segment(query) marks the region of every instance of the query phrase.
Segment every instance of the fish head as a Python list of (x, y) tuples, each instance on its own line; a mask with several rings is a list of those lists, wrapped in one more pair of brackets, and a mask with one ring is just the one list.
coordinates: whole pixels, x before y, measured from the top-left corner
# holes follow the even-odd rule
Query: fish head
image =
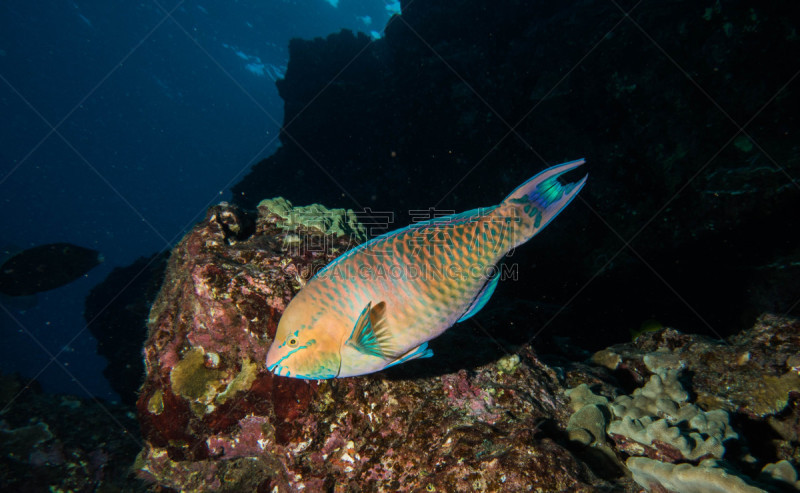
[(341, 331), (334, 317), (330, 314), (309, 310), (301, 304), (290, 303), (280, 320), (274, 341), (267, 354), (266, 364), (269, 371), (281, 376), (303, 379), (325, 379), (334, 378), (339, 374), (341, 363), (340, 349), (341, 343)]

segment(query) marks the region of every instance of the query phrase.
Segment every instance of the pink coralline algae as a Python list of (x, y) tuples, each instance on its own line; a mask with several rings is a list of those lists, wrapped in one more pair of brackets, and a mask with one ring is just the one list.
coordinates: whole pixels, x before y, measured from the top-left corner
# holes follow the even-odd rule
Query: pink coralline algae
[(468, 379), (466, 370), (461, 370), (456, 374), (443, 376), (442, 381), (443, 389), (448, 398), (455, 407), (464, 409), (469, 415), (489, 424), (492, 424), (498, 420), (500, 416), (496, 411), (496, 407), (493, 396), (483, 388), (477, 386)]

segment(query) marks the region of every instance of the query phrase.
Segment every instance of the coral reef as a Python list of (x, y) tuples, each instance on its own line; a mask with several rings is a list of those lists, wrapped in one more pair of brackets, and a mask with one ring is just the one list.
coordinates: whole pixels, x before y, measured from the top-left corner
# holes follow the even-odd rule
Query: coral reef
[(742, 478), (728, 473), (724, 468), (716, 467), (716, 462), (712, 459), (704, 460), (698, 467), (690, 464), (672, 464), (642, 457), (631, 457), (625, 463), (633, 474), (634, 480), (648, 491), (652, 491), (668, 493), (765, 493), (765, 490), (749, 484)]
[(0, 490), (25, 493), (48, 491), (112, 491), (147, 492), (147, 484), (129, 476), (130, 466), (141, 446), (137, 424), (131, 407), (85, 399), (74, 396), (44, 394), (35, 382), (24, 381), (17, 375), (0, 374), (0, 479)]
[(571, 440), (575, 440), (585, 445), (606, 445), (606, 428), (609, 423), (608, 399), (592, 393), (588, 385), (582, 384), (575, 388), (566, 390), (565, 394), (570, 400), (570, 406), (573, 412), (568, 421), (566, 430)]
[[(222, 491), (354, 489), (404, 491), (435, 489), (441, 491), (533, 488), (587, 489), (595, 477), (551, 437), (537, 438), (538, 423), (544, 419), (566, 421), (568, 414), (559, 396), (557, 377), (530, 349), (469, 369), (415, 377), (413, 372), (426, 368), (424, 364), (395, 369), (383, 375), (315, 382), (276, 377), (265, 369), (264, 359), (283, 308), (312, 272), (359, 239), (320, 229), (297, 222), (287, 226), (284, 215), (263, 203), (255, 217), (227, 203), (211, 208), (205, 220), (193, 229), (171, 253), (164, 284), (151, 312), (145, 352), (147, 376), (139, 397), (138, 411), (146, 444), (135, 465), (141, 477), (181, 491)], [(466, 345), (486, 345), (471, 339)], [(344, 224), (336, 219), (325, 224)]]
[(631, 396), (619, 396), (610, 406), (616, 419), (609, 424), (608, 432), (617, 442), (619, 449), (633, 455), (646, 455), (670, 462), (681, 460), (696, 461), (705, 458), (721, 458), (725, 451), (723, 441), (739, 438), (729, 425), (727, 412), (719, 410), (705, 412), (695, 405), (688, 403), (689, 396), (678, 380), (678, 370), (659, 367), (649, 367), (654, 373), (643, 387), (635, 390)]
[(775, 463), (767, 464), (762, 470), (762, 474), (758, 477), (761, 481), (769, 484), (773, 484), (777, 487), (785, 489), (793, 488), (800, 491), (800, 478), (797, 471), (788, 460), (782, 460)]
[(800, 397), (800, 374), (795, 367), (800, 341), (800, 324), (797, 320), (767, 314), (759, 318), (753, 327), (723, 341), (685, 334), (669, 329), (641, 336), (633, 343), (616, 345), (598, 352), (592, 357), (593, 361), (619, 373), (625, 373), (627, 378), (641, 384), (649, 372), (647, 367), (682, 367), (692, 374), (691, 383), (693, 392), (697, 395), (696, 404), (707, 409), (722, 409), (726, 411), (742, 413), (755, 419), (776, 415), (792, 406), (792, 396)]
[[(796, 73), (800, 50), (789, 2), (721, 2), (711, 6), (683, 0), (664, 5), (641, 2), (628, 14), (603, 2), (511, 2), (500, 7), (472, 0), (452, 4), (406, 0), (380, 40), (344, 31), (324, 39), (292, 41), (286, 78), (277, 85), (286, 107), (280, 148), (233, 189), (236, 202), (258, 214), (225, 204), (216, 207), (172, 252), (166, 280), (150, 315), (145, 355), (147, 374), (137, 405), (146, 444), (136, 465), (140, 475), (165, 487), (188, 491), (316, 490), (603, 489), (642, 490), (622, 473), (628, 454), (657, 456), (661, 473), (712, 467), (702, 458), (721, 455), (748, 478), (792, 478), (786, 466), (799, 463), (798, 321), (769, 315), (726, 343), (665, 329), (594, 355), (594, 365), (570, 362), (581, 350), (561, 340), (537, 338), (536, 352), (527, 343), (546, 321), (549, 333), (580, 335), (585, 349), (596, 350), (621, 339), (655, 314), (669, 314), (668, 323), (690, 330), (724, 330), (726, 335), (750, 327), (759, 313), (797, 310), (799, 252), (793, 238), (800, 195), (786, 177), (796, 173), (797, 93), (783, 86)], [(422, 208), (434, 197), (440, 208), (459, 210), (492, 203), (548, 162), (571, 158), (578, 149), (589, 153), (593, 183), (584, 208), (515, 255), (519, 281), (496, 292), (508, 304), (489, 307), (478, 322), (490, 328), (490, 338), (464, 323), (431, 343), (437, 357), (368, 377), (318, 383), (278, 379), (263, 369), (264, 357), (285, 304), (321, 266), (363, 239), (351, 212), (311, 222), (289, 200), (258, 201), (280, 193), (294, 201), (399, 212)], [(732, 136), (731, 121), (748, 122), (758, 116), (748, 133)], [(645, 263), (621, 249), (609, 226), (630, 245)], [(547, 348), (560, 353), (549, 367), (540, 358)], [(599, 394), (593, 399), (586, 390), (562, 391), (586, 383)], [(687, 305), (702, 307), (704, 325)], [(589, 313), (599, 330), (585, 330)], [(512, 344), (519, 355), (501, 358)], [(398, 215), (397, 227), (413, 219)]]
[(585, 383), (564, 393), (569, 396), (574, 413), (570, 418), (567, 429), (571, 437), (585, 444), (605, 445), (606, 432), (616, 443), (616, 449), (629, 455), (643, 455), (666, 462), (693, 461), (709, 458), (721, 458), (725, 452), (724, 441), (739, 438), (729, 424), (727, 412), (721, 410), (705, 411), (688, 402), (689, 396), (678, 380), (678, 370), (657, 367), (651, 369), (654, 373), (644, 386), (635, 390), (632, 395), (621, 395), (609, 404), (607, 398), (593, 394)]
[[(799, 322), (765, 315), (756, 326), (724, 343), (665, 329), (640, 335), (633, 343), (614, 346), (594, 355), (593, 362), (546, 365), (529, 344), (519, 346), (515, 354), (485, 353), (495, 339), (460, 325), (432, 343), (437, 356), (363, 377), (315, 381), (281, 378), (268, 372), (263, 362), (283, 309), (312, 273), (363, 238), (343, 234), (364, 231), (354, 224), (346, 229), (349, 212), (314, 209), (339, 218), (322, 221), (286, 221), (294, 209), (287, 201), (272, 200), (251, 213), (225, 203), (212, 207), (206, 217), (172, 251), (163, 286), (150, 313), (145, 351), (147, 374), (137, 406), (145, 444), (134, 466), (141, 478), (180, 491), (369, 491), (554, 490), (585, 491), (607, 488), (633, 492), (643, 487), (656, 491), (691, 491), (702, 486), (740, 488), (794, 483), (798, 414), (794, 390), (788, 389), (786, 405), (768, 414), (755, 414), (747, 406), (725, 407), (731, 388), (705, 386), (706, 373), (747, 370), (735, 392), (753, 395), (752, 405), (761, 401), (756, 392), (768, 378), (783, 379), (794, 370)], [(769, 451), (750, 438), (757, 426), (772, 426), (778, 435)], [(744, 344), (749, 356), (741, 369)], [(722, 367), (721, 358), (740, 369)], [(724, 458), (724, 463), (708, 462), (708, 458)]]
[[(632, 472), (634, 480), (651, 492), (747, 491), (791, 491), (797, 486), (797, 475), (790, 461), (798, 461), (797, 447), (800, 416), (797, 404), (800, 388), (794, 381), (800, 331), (800, 321), (764, 314), (754, 327), (723, 341), (685, 334), (669, 328), (641, 335), (632, 343), (613, 346), (594, 354), (590, 361), (611, 371), (615, 380), (632, 383), (636, 387), (630, 395), (622, 394), (610, 401), (605, 396), (595, 394), (586, 382), (567, 390), (573, 412), (567, 432), (578, 442), (608, 451), (609, 444), (597, 435), (604, 430), (613, 441), (611, 447), (618, 456), (626, 457), (625, 466)], [(618, 393), (619, 389), (597, 381), (592, 372), (574, 369), (570, 377), (595, 383), (604, 392)], [(776, 456), (782, 460), (767, 463)]]

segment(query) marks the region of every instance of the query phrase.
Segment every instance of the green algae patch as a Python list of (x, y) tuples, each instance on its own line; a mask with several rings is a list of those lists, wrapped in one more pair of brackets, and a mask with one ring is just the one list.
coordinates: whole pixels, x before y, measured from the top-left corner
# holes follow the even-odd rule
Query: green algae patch
[(164, 408), (163, 397), (163, 390), (159, 389), (149, 398), (147, 406), (148, 411), (152, 414), (159, 415), (163, 412)]
[(514, 373), (520, 364), (520, 359), (517, 354), (513, 354), (502, 357), (497, 363), (497, 367), (501, 372), (509, 374)]
[(329, 209), (319, 204), (313, 204), (306, 206), (293, 206), (291, 202), (281, 197), (262, 200), (257, 207), (262, 214), (270, 214), (277, 219), (275, 223), (280, 229), (294, 230), (300, 227), (315, 228), (323, 232), (327, 235), (348, 236), (360, 242), (366, 241), (367, 237), (366, 229), (359, 221), (354, 211), (350, 209)]
[(199, 416), (213, 410), (208, 408), (207, 404), (211, 403), (217, 394), (217, 390), (221, 385), (222, 371), (206, 368), (205, 363), (204, 351), (199, 348), (194, 348), (185, 354), (183, 358), (170, 372), (171, 389), (177, 394), (190, 401), (193, 412)]
[[(183, 358), (170, 372), (170, 376), (173, 392), (189, 401), (192, 409), (196, 415), (201, 416), (212, 412), (218, 405), (223, 404), (239, 392), (248, 390), (255, 380), (258, 372), (258, 365), (247, 357), (243, 360), (239, 372), (231, 378), (232, 372), (207, 367), (206, 362), (207, 356), (201, 348), (193, 348), (185, 354)], [(148, 410), (154, 414), (159, 414), (163, 407), (163, 397), (162, 393), (155, 393), (148, 403)], [(208, 354), (214, 356), (213, 352)]]
[(775, 414), (783, 410), (789, 402), (790, 392), (800, 392), (800, 375), (792, 372), (788, 372), (778, 377), (772, 375), (764, 377), (764, 384), (755, 390), (752, 411), (759, 415), (768, 415)]
[(288, 220), (293, 207), (291, 202), (282, 197), (277, 197), (269, 199), (263, 199), (257, 206), (260, 210), (262, 207), (271, 213), (276, 215), (285, 220)]
[(249, 390), (256, 378), (258, 370), (258, 365), (246, 357), (242, 362), (242, 367), (240, 371), (227, 386), (224, 391), (220, 392), (214, 401), (218, 404), (223, 404), (230, 398), (239, 392)]

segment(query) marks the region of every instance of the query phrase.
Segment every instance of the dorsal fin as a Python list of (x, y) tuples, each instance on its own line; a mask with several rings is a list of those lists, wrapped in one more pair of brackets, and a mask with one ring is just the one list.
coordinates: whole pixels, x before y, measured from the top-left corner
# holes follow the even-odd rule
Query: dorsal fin
[(493, 278), (489, 279), (475, 298), (470, 306), (463, 316), (457, 322), (462, 322), (471, 317), (481, 310), (484, 307), (491, 297), (496, 288), (500, 277), (499, 275), (495, 275)]
[(382, 301), (372, 307), (371, 302), (366, 305), (356, 322), (351, 335), (347, 340), (345, 344), (365, 354), (371, 355), (384, 358), (391, 358), (392, 356), (389, 346), (390, 337), (385, 315), (386, 307), (386, 303)]

